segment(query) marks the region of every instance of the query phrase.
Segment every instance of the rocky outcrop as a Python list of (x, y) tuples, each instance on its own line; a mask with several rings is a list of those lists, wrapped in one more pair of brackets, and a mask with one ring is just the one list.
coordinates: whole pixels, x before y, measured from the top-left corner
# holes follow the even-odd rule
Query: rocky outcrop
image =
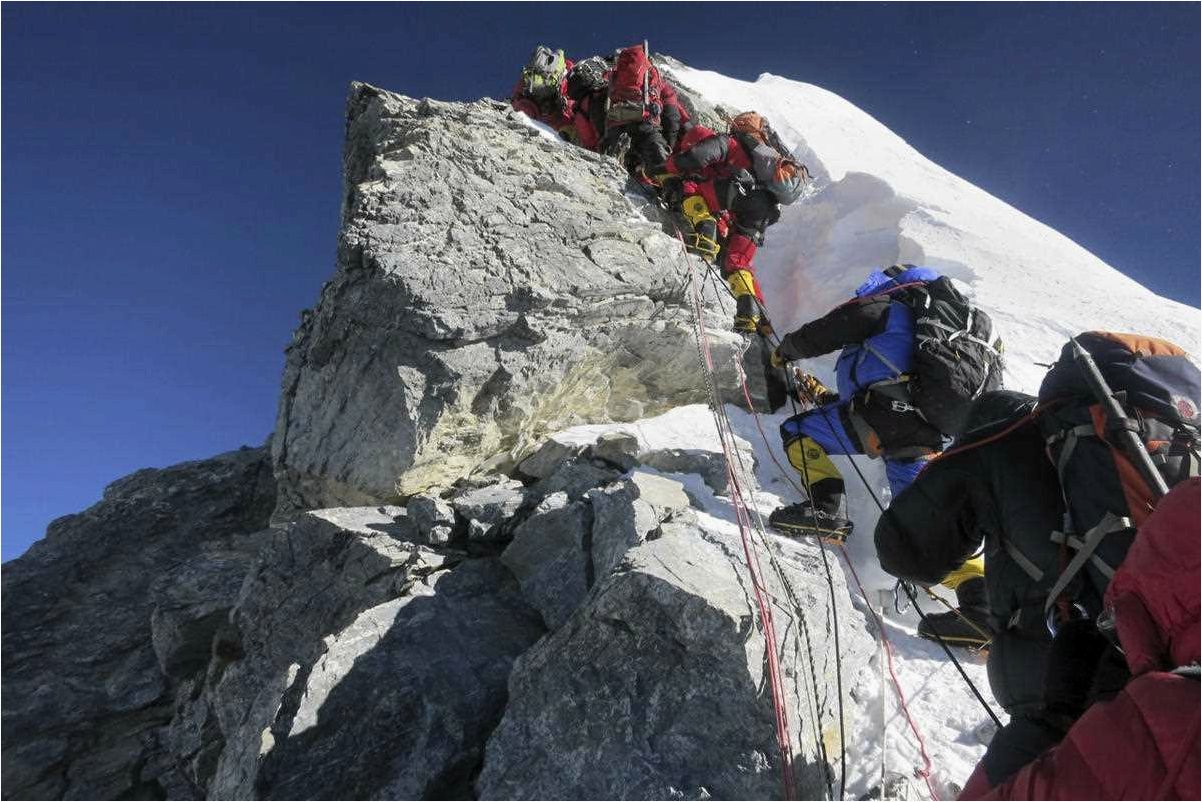
[[(774, 798), (780, 794), (780, 759), (774, 743), (773, 714), (765, 676), (765, 647), (738, 535), (730, 525), (691, 510), (679, 483), (637, 473), (632, 479), (591, 492), (591, 523), (577, 505), (550, 509), (528, 520), (503, 558), (508, 564), (515, 548), (523, 552), (518, 568), (524, 591), (556, 630), (518, 660), (509, 685), (510, 701), (500, 725), (491, 738), (477, 788), (481, 798), (746, 799)], [(786, 661), (786, 702), (798, 748), (795, 766), (799, 798), (822, 798), (828, 770), (818, 743), (833, 743), (839, 728), (830, 596), (815, 545), (773, 542), (784, 579), (767, 569), (768, 592), (776, 599), (776, 629)], [(834, 577), (835, 591), (843, 631), (843, 659), (848, 666), (869, 658), (872, 646), (862, 616), (852, 608), (841, 576)], [(539, 541), (543, 569), (528, 571), (530, 549), (521, 548), (529, 527), (551, 516), (530, 531)], [(567, 615), (567, 600), (580, 599)], [(591, 527), (591, 542), (580, 536)], [(810, 675), (809, 654), (817, 661)]]
[[(496, 103), (450, 104), (413, 100), (356, 83), (348, 106), (344, 208), (337, 271), (289, 347), (272, 449), (249, 449), (120, 480), (94, 508), (53, 523), (46, 539), (3, 570), (3, 791), (5, 798), (646, 798), (775, 796), (780, 777), (761, 623), (755, 609), (716, 434), (683, 409), (645, 421), (645, 417), (706, 398), (678, 246), (609, 160), (563, 145)], [(830, 594), (814, 545), (771, 541), (783, 578), (770, 571), (802, 792), (818, 795), (825, 771), (820, 746), (836, 727), (831, 598), (839, 604), (846, 661), (865, 656), (869, 640), (837, 573)], [(721, 375), (744, 348), (739, 336), (711, 331)], [(749, 444), (735, 438), (742, 463), (755, 465)]]
[[(289, 348), (273, 450), (282, 511), (386, 501), (450, 483), (475, 471), (505, 469), (528, 454), (545, 434), (577, 423), (635, 419), (704, 398), (679, 246), (621, 190), (625, 179), (613, 161), (553, 140), (501, 104), (490, 101), (462, 104), (418, 101), (355, 83), (348, 104), (344, 207), (336, 276), (324, 287), (317, 308), (307, 313)], [(727, 332), (714, 332), (720, 361), (741, 350), (741, 340)]]
[(207, 665), (209, 641), (233, 602), (236, 589), (257, 551), (275, 501), (267, 449), (246, 449), (161, 470), (142, 470), (108, 486), (101, 501), (82, 513), (57, 519), (24, 556), (3, 565), (3, 785), (6, 798), (105, 798), (162, 796), (164, 789), (158, 739), (172, 717), (175, 686), (185, 676)]
[(197, 703), (215, 712), (218, 725), (195, 753), (219, 751), (217, 760), (188, 767), (196, 786), (216, 798), (442, 798), (465, 794), (481, 758), (483, 742), (502, 714), (510, 666), (544, 631), (537, 614), (522, 600), (515, 579), (494, 559), (469, 559), (463, 553), (408, 541), (401, 508), (329, 509), (308, 514), (277, 533), (243, 588), (220, 650), (229, 658), (213, 662)]

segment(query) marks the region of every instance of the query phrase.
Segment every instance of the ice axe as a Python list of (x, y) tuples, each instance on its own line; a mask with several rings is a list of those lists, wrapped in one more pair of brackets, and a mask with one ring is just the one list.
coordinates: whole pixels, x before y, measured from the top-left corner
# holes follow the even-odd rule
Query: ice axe
[(1106, 419), (1106, 434), (1117, 442), (1145, 481), (1157, 501), (1170, 490), (1163, 477), (1155, 466), (1139, 434), (1140, 428), (1139, 423), (1128, 416), (1111, 389), (1090, 353), (1075, 338), (1070, 337), (1070, 343), (1076, 363), (1080, 367), (1088, 385), (1102, 408)]

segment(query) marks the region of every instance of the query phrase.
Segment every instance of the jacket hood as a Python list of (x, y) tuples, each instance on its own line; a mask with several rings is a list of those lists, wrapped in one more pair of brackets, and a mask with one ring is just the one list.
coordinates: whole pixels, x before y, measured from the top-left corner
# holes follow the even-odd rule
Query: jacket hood
[(1117, 632), (1133, 676), (1199, 662), (1200, 555), (1199, 508), (1200, 481), (1197, 477), (1180, 484), (1161, 500), (1156, 509), (1141, 527), (1126, 557), (1106, 591), (1106, 604), (1113, 612)]
[(911, 265), (904, 265), (904, 270), (895, 276), (889, 276), (882, 269), (871, 272), (865, 282), (858, 287), (855, 293), (855, 297), (867, 297), (907, 283), (923, 281), (933, 281), (940, 278), (941, 274), (930, 268)]

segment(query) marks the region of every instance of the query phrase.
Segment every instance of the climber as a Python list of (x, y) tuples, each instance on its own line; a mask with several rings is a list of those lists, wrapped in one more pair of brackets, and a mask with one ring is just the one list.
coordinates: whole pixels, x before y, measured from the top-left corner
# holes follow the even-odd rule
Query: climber
[(771, 329), (763, 310), (763, 297), (754, 273), (753, 260), (758, 247), (763, 243), (765, 230), (780, 218), (780, 205), (795, 202), (809, 176), (806, 168), (785, 157), (770, 144), (771, 130), (765, 118), (754, 112), (746, 112), (733, 118), (728, 135), (719, 135), (701, 125), (693, 125), (680, 140), (678, 153), (654, 170), (655, 179), (663, 188), (664, 201), (678, 208), (691, 227), (685, 246), (708, 262), (718, 262), (736, 300), (735, 330), (770, 335)]
[(650, 167), (663, 164), (672, 152), (681, 131), (689, 124), (689, 116), (670, 84), (664, 79), (650, 57), (647, 43), (618, 50), (609, 74), (605, 133), (601, 145), (602, 152), (619, 158), (632, 174), (645, 176)]
[(600, 150), (602, 137), (606, 128), (607, 96), (611, 66), (602, 56), (593, 56), (575, 63), (568, 71), (566, 81), (566, 94), (572, 105), (573, 122), (572, 133), (569, 139), (579, 146), (595, 152)]
[[(881, 568), (903, 580), (930, 585), (963, 572), (964, 562), (983, 553), (985, 574), (957, 586), (960, 611), (926, 616), (919, 629), (921, 635), (970, 643), (983, 627), (991, 636), (988, 662), (989, 682), (994, 696), (1010, 716), (1010, 722), (994, 736), (982, 764), (991, 784), (999, 784), (1047, 747), (1045, 695), (1041, 682), (1052, 646), (1052, 634), (1077, 620), (1092, 621), (1101, 613), (1110, 573), (1121, 564), (1131, 541), (1129, 525), (1141, 523), (1155, 502), (1148, 487), (1104, 436), (1109, 429), (1094, 393), (1082, 383), (1082, 368), (1067, 349), (1045, 377), (1038, 398), (1012, 391), (987, 392), (973, 403), (954, 446), (932, 461), (910, 486), (894, 497), (876, 525), (875, 542)], [(1199, 372), (1180, 348), (1153, 338), (1092, 332), (1076, 337), (1109, 381), (1109, 392), (1136, 400), (1139, 411), (1113, 426), (1136, 425), (1168, 487), (1197, 474)], [(1102, 697), (1123, 681), (1123, 662), (1112, 655), (1094, 685), (1094, 694)]]
[(553, 50), (540, 44), (533, 51), (511, 96), (511, 105), (528, 116), (551, 127), (564, 139), (588, 150), (598, 151), (600, 143), (600, 132), (604, 127), (605, 94), (606, 80), (604, 61), (595, 57), (575, 64), (566, 58), (562, 50)]
[[(1008, 779), (994, 778), (985, 758), (969, 779), (959, 799), (1199, 799), (1199, 734), (1202, 699), (1199, 689), (1199, 481), (1195, 477), (1168, 493), (1142, 526), (1106, 592), (1104, 613), (1098, 622), (1102, 635), (1089, 620), (1066, 625), (1057, 635), (1044, 684), (1047, 715), (1043, 718), (1043, 739), (1051, 748)], [(1133, 678), (1112, 701), (1101, 701), (1087, 708), (1089, 688), (1098, 681), (1095, 667), (1106, 656), (1121, 654)]]
[(768, 523), (788, 534), (816, 535), (841, 543), (853, 528), (844, 511), (844, 480), (828, 455), (864, 454), (884, 458), (888, 480), (894, 496), (910, 483), (932, 455), (943, 448), (944, 433), (928, 422), (911, 402), (909, 380), (915, 356), (915, 317), (903, 296), (904, 289), (941, 278), (930, 268), (897, 265), (882, 271), (874, 271), (851, 299), (824, 316), (783, 337), (772, 357), (773, 364), (783, 368), (787, 362), (820, 356), (841, 348), (837, 363), (838, 393), (827, 388), (815, 377), (807, 375), (801, 378), (802, 390), (815, 407), (787, 420), (779, 427), (789, 461), (800, 472), (809, 500), (774, 510)]

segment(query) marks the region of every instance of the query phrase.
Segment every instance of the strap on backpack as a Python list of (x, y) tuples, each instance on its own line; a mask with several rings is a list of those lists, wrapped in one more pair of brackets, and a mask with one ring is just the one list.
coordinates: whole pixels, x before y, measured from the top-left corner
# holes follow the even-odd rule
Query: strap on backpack
[(1050, 535), (1053, 543), (1066, 544), (1076, 549), (1076, 553), (1062, 572), (1048, 594), (1044, 607), (1045, 612), (1049, 612), (1063, 591), (1082, 569), (1087, 561), (1091, 561), (1108, 578), (1113, 576), (1115, 570), (1094, 553), (1105, 536), (1112, 533), (1131, 530), (1135, 528), (1130, 518), (1117, 516), (1108, 511), (1099, 522), (1080, 539), (1068, 533), (1054, 532)]
[(1189, 664), (1191, 665), (1181, 666), (1174, 669), (1170, 673), (1197, 681), (1202, 680), (1202, 671), (1199, 664)]
[(976, 307), (970, 307), (966, 321), (966, 326), (960, 330), (947, 325), (937, 318), (931, 317), (924, 317), (916, 319), (916, 325), (923, 324), (949, 332), (945, 340), (950, 343), (958, 339), (964, 339), (983, 347), (990, 356), (1000, 356), (992, 344), (971, 334), (972, 326), (976, 312)]

